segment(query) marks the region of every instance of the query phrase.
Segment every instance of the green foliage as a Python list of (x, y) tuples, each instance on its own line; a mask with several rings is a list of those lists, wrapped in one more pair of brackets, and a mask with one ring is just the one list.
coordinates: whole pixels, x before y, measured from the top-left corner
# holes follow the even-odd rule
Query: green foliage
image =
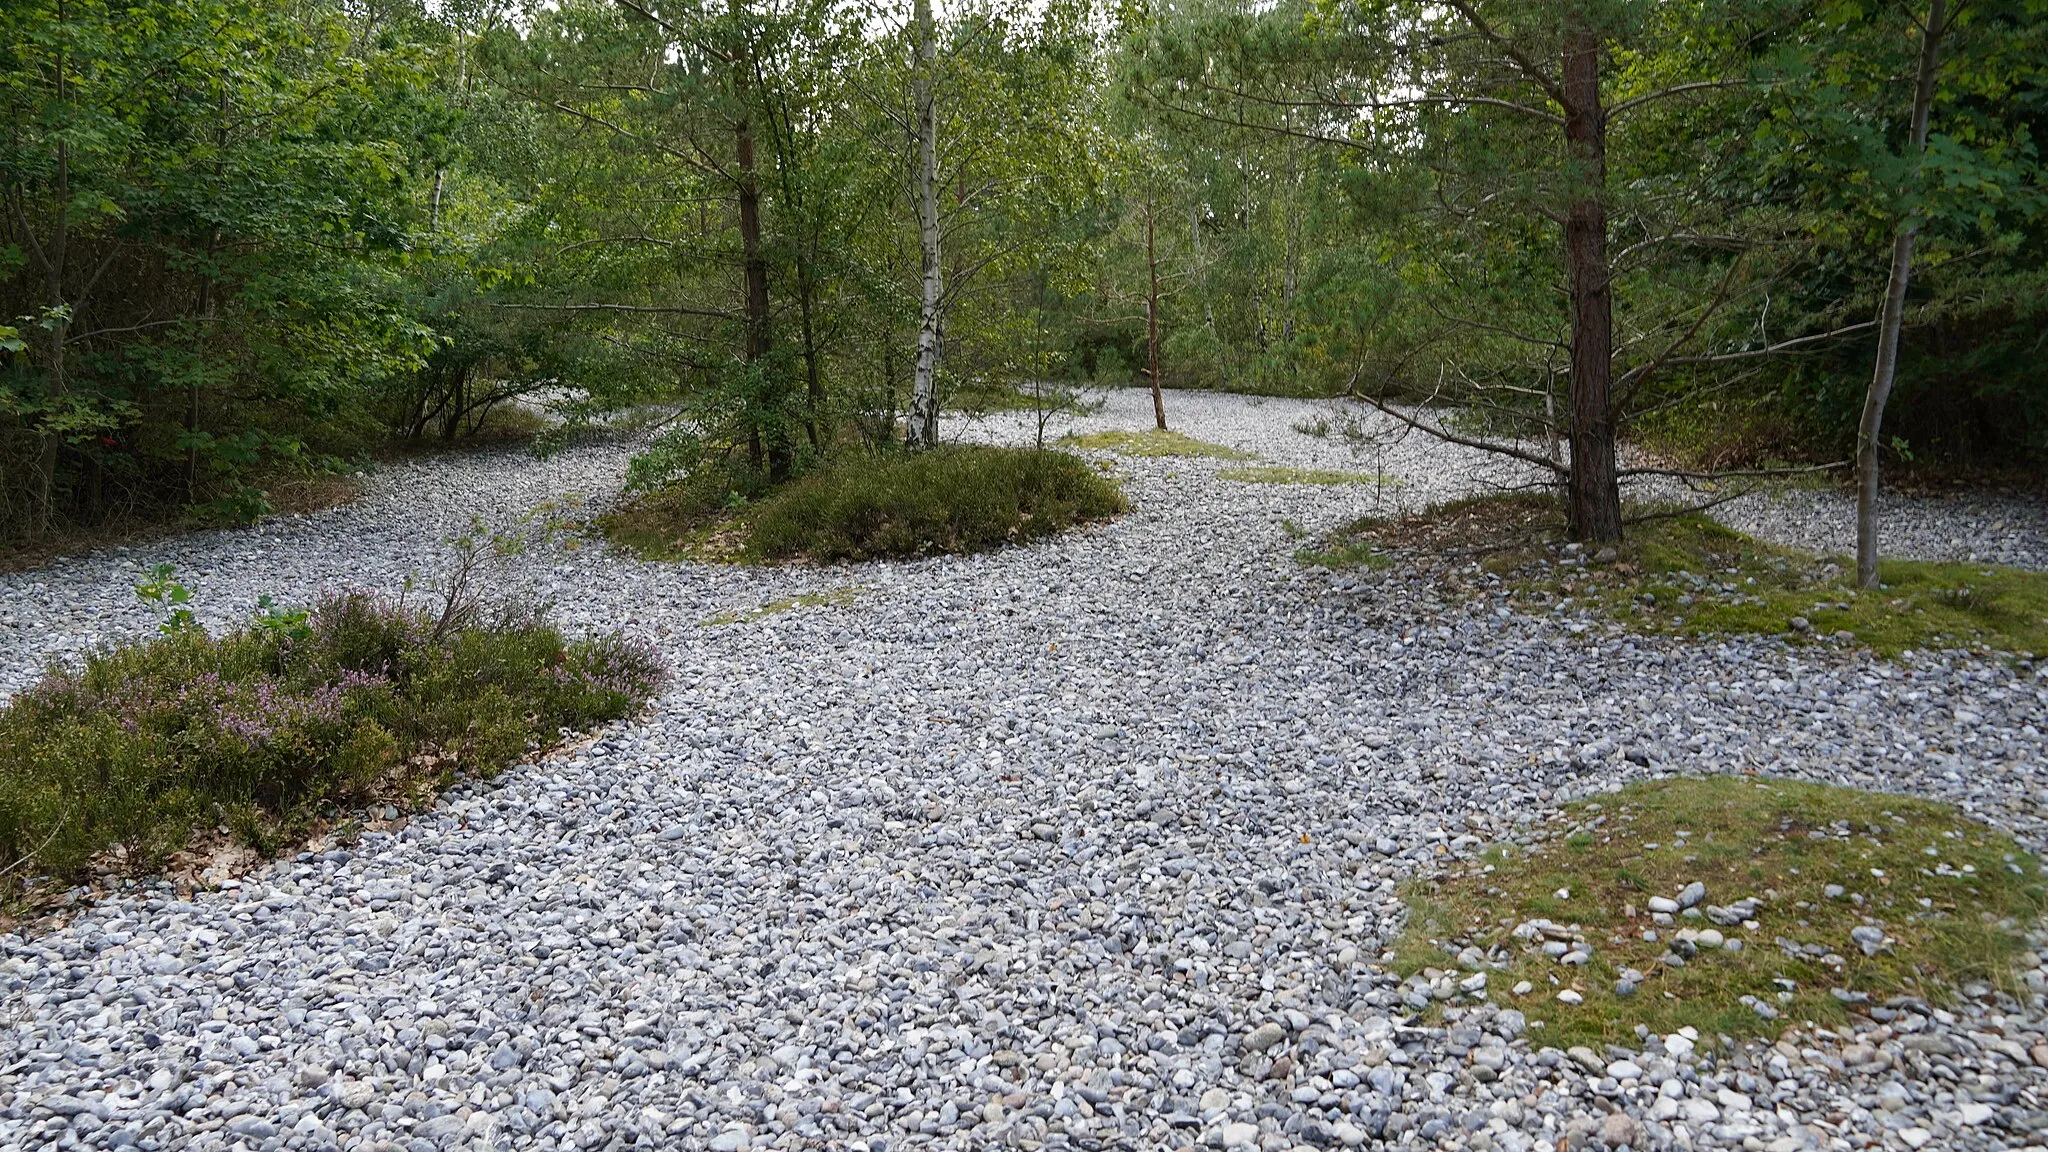
[[(1479, 861), (1454, 865), (1446, 875), (1410, 886), (1408, 926), (1395, 951), (1404, 975), (1467, 977), (1453, 957), (1471, 947), (1483, 952), (1489, 999), (1543, 1021), (1549, 1045), (1632, 1043), (1636, 1024), (1665, 1035), (1690, 1025), (1707, 1036), (1775, 1036), (1790, 1019), (1843, 1025), (1856, 1004), (1906, 995), (1944, 1002), (1976, 980), (2022, 995), (2014, 968), (2030, 929), (2048, 909), (2040, 865), (2011, 839), (1941, 803), (1779, 779), (1714, 777), (1643, 782), (1570, 807), (1527, 843), (1498, 845)], [(1703, 908), (1756, 900), (1751, 915), (1733, 924), (1649, 910), (1650, 897), (1670, 899), (1696, 881), (1707, 889)], [(1590, 962), (1566, 966), (1540, 951), (1545, 939), (1573, 935), (1592, 946)], [(1516, 937), (1519, 925), (1548, 920), (1558, 932)], [(1868, 954), (1850, 934), (1875, 928), (1880, 945)], [(1625, 995), (1615, 989), (1625, 970), (1641, 977)], [(1582, 997), (1576, 1006), (1556, 996), (1568, 988)], [(1510, 990), (1524, 980), (1533, 986), (1526, 996)]]
[[(17, 885), (36, 876), (73, 879), (110, 850), (133, 866), (148, 866), (216, 823), (282, 840), (323, 811), (376, 796), (406, 798), (458, 769), (489, 774), (569, 729), (624, 716), (659, 689), (666, 673), (651, 648), (617, 637), (570, 641), (537, 618), (513, 612), (443, 630), (434, 614), (358, 592), (331, 596), (305, 611), (265, 603), (255, 623), (216, 638), (193, 626), (94, 652), (80, 667), (55, 667), (0, 712), (0, 850)], [(170, 588), (168, 569), (160, 567), (151, 579)]]
[(198, 628), (195, 616), (188, 606), (192, 597), (187, 587), (173, 579), (175, 568), (167, 563), (160, 563), (152, 567), (148, 576), (134, 586), (138, 598), (163, 612), (164, 618), (159, 625), (159, 631), (166, 633), (176, 633), (192, 631)]
[(404, 306), (400, 284), (420, 174), (414, 163), (443, 119), (428, 85), (436, 60), (430, 28), (400, 11), (357, 29), (340, 7), (204, 0), (110, 5), (96, 0), (31, 0), (0, 11), (0, 114), (13, 128), (0, 170), (11, 208), (0, 225), (0, 315), (11, 319), (10, 354), (0, 357), (0, 540), (139, 513), (165, 517), (192, 506), (211, 522), (244, 522), (268, 509), (256, 481), (268, 474), (323, 468), (364, 445), (367, 388), (418, 363), (432, 336)]
[(800, 558), (821, 562), (976, 552), (1050, 535), (1079, 523), (1119, 514), (1126, 506), (1119, 492), (1083, 460), (1061, 452), (959, 445), (912, 454), (849, 457), (793, 483), (764, 499), (748, 516), (747, 556), (769, 560)]

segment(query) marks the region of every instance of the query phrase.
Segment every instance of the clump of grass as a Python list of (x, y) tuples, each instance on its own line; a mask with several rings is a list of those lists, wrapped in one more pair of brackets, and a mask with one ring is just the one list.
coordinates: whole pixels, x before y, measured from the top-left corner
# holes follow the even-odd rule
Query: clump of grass
[(778, 598), (749, 609), (725, 611), (702, 620), (702, 626), (713, 627), (757, 622), (785, 612), (812, 607), (839, 606), (849, 604), (858, 596), (859, 589), (850, 585), (821, 593), (807, 593), (785, 598)]
[(913, 453), (852, 457), (796, 480), (761, 501), (748, 513), (745, 552), (750, 559), (832, 561), (977, 552), (1053, 534), (1079, 523), (1119, 514), (1127, 506), (1118, 490), (1081, 459), (1062, 452), (982, 446), (952, 446)]
[(1864, 592), (1852, 586), (1853, 563), (1761, 542), (1698, 514), (1665, 515), (1648, 508), (1613, 549), (1567, 544), (1555, 501), (1521, 495), (1460, 501), (1408, 517), (1361, 521), (1308, 555), (1311, 562), (1341, 567), (1377, 555), (1400, 555), (1439, 569), (1447, 585), (1477, 594), (1505, 593), (1526, 611), (1589, 608), (1636, 631), (1695, 636), (1738, 634), (1782, 635), (1796, 642), (1854, 642), (1888, 656), (1914, 649), (1979, 648), (2026, 654), (2048, 652), (2048, 573), (1975, 563), (1892, 560), (1880, 564), (1880, 588)]
[(571, 730), (625, 715), (657, 691), (666, 673), (652, 649), (618, 637), (571, 641), (533, 614), (511, 613), (489, 618), (392, 603), (363, 592), (332, 596), (307, 611), (268, 607), (253, 623), (216, 638), (198, 629), (173, 606), (162, 635), (95, 651), (78, 667), (57, 666), (0, 711), (0, 863), (11, 865), (8, 897), (21, 898), (33, 877), (74, 880), (111, 855), (130, 868), (149, 868), (217, 824), (268, 850), (287, 842), (322, 811), (377, 796), (430, 794), (460, 770), (486, 775)]
[[(1552, 1044), (1628, 1041), (1638, 1023), (1665, 1034), (1687, 1026), (1732, 1037), (1776, 1034), (1790, 1021), (1832, 1025), (1898, 996), (1935, 1000), (2020, 989), (2012, 971), (2027, 932), (2048, 909), (2040, 866), (2009, 837), (1935, 802), (1776, 779), (1717, 777), (1646, 782), (1569, 808), (1525, 844), (1502, 845), (1408, 891), (1409, 923), (1395, 954), (1414, 996), (1446, 1001), (1482, 995), (1544, 1021)], [(1663, 909), (1696, 882), (1706, 889), (1701, 902), (1675, 914)], [(1582, 943), (1591, 950), (1582, 964), (1543, 951), (1570, 953)], [(1476, 971), (1487, 975), (1483, 989), (1462, 989)]]
[(1257, 460), (1257, 455), (1231, 447), (1197, 440), (1177, 432), (1152, 430), (1143, 432), (1105, 431), (1071, 435), (1064, 441), (1079, 448), (1108, 450), (1129, 456), (1156, 457), (1193, 457), (1240, 461)]
[(1302, 485), (1338, 485), (1395, 486), (1401, 483), (1398, 478), (1381, 474), (1284, 467), (1221, 468), (1216, 474), (1217, 479), (1247, 483)]

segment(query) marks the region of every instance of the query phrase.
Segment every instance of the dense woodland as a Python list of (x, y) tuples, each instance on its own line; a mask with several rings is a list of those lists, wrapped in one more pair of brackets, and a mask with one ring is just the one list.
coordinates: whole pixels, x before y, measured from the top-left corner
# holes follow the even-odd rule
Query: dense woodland
[(677, 412), (636, 465), (635, 483), (654, 487), (718, 456), (775, 483), (838, 453), (914, 448), (944, 435), (942, 412), (1053, 385), (1145, 383), (1383, 402), (1435, 432), (1499, 445), (1557, 473), (1580, 536), (1617, 534), (1617, 437), (1680, 469), (1750, 469), (1851, 459), (1891, 316), (1897, 318), (1896, 380), (1870, 446), (1886, 465), (2037, 468), (2048, 456), (2048, 212), (2037, 137), (2048, 127), (2048, 0), (1373, 0), (1094, 5), (1085, 0), (876, 5), (859, 0), (569, 0), (520, 6), (485, 0), (19, 0), (0, 9), (0, 184), (0, 535), (14, 542), (113, 520), (190, 515), (233, 522), (262, 514), (270, 476), (349, 466), (387, 442), (471, 437), (522, 396), (560, 411), (554, 443), (612, 412), (657, 403)]

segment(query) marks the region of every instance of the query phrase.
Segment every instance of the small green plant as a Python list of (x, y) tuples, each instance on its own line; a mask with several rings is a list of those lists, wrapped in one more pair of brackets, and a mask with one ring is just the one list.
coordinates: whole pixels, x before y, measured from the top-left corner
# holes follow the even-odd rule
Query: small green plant
[(255, 626), (276, 635), (293, 640), (303, 640), (311, 637), (310, 612), (304, 607), (286, 607), (278, 604), (271, 595), (264, 593), (257, 598), (257, 613), (253, 622)]
[(133, 587), (138, 598), (158, 609), (162, 614), (158, 631), (168, 634), (200, 630), (193, 610), (186, 606), (192, 601), (192, 592), (174, 577), (175, 567), (168, 563), (158, 563), (150, 569), (148, 575)]

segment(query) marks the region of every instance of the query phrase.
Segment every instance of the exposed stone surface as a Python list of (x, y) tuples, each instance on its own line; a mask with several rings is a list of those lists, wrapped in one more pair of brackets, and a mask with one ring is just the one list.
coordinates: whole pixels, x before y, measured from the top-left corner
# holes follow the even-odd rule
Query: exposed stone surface
[[(571, 752), (450, 793), (431, 813), (185, 900), (157, 885), (116, 896), (46, 935), (0, 938), (0, 1149), (843, 1148), (1457, 1147), (1470, 1149), (2024, 1147), (2048, 1126), (2043, 1017), (1992, 990), (1950, 1010), (1910, 1002), (1873, 1007), (1857, 1032), (1725, 1049), (1708, 1036), (1646, 1036), (1631, 1050), (1561, 1052), (1544, 1041), (1541, 1002), (1498, 1007), (1483, 980), (1426, 1027), (1382, 954), (1401, 923), (1396, 885), (1433, 860), (1474, 850), (1566, 799), (1667, 770), (1753, 770), (1948, 798), (2041, 848), (2048, 679), (2029, 669), (1956, 655), (1883, 663), (1853, 649), (1629, 637), (1595, 621), (1442, 601), (1425, 581), (1301, 568), (1294, 535), (1514, 477), (1497, 464), (1411, 438), (1364, 457), (1290, 429), (1314, 409), (1289, 402), (1175, 394), (1168, 411), (1179, 430), (1294, 465), (1394, 473), (1398, 489), (1219, 482), (1214, 460), (1112, 458), (1136, 504), (1124, 520), (993, 556), (839, 569), (738, 569), (638, 563), (595, 548), (533, 551), (509, 579), (551, 599), (568, 627), (633, 629), (667, 648), (679, 678), (653, 711)], [(544, 463), (500, 453), (401, 465), (361, 505), (244, 532), (197, 535), (0, 578), (7, 688), (22, 685), (44, 659), (152, 626), (128, 587), (148, 562), (176, 562), (210, 623), (343, 581), (392, 589), (475, 509), (502, 521), (573, 489), (596, 498), (616, 488), (627, 447), (597, 444)], [(713, 627), (713, 615), (850, 584), (854, 598)], [(1742, 892), (1684, 893), (1713, 924), (1740, 923)], [(1141, 398), (1121, 393), (1088, 426), (1140, 427)], [(2039, 527), (2009, 530), (2012, 554), (2040, 556)], [(1023, 422), (1003, 417), (974, 434), (1022, 436)]]

